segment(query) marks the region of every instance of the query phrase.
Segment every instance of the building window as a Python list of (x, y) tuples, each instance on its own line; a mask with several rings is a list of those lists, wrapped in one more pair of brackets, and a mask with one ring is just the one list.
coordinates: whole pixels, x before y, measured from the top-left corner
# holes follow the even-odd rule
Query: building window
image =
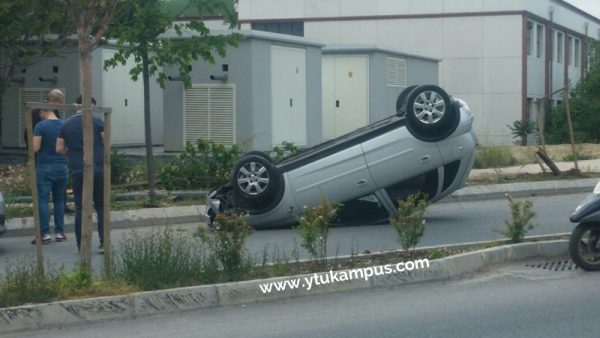
[(528, 21), (527, 26), (527, 55), (532, 55), (532, 52), (533, 46), (532, 46), (534, 38), (533, 36), (534, 34), (534, 24), (530, 21)]
[(298, 21), (290, 21), (286, 22), (278, 22), (252, 23), (252, 29), (255, 30), (284, 34), (298, 36), (304, 36), (304, 22)]
[(578, 67), (580, 66), (581, 52), (581, 44), (580, 40), (576, 38), (575, 40), (574, 38), (574, 67)]
[(536, 57), (539, 58), (543, 57), (544, 53), (543, 54), (544, 42), (544, 26), (540, 24), (536, 24)]
[(574, 52), (573, 43), (573, 39), (571, 36), (567, 36), (567, 41), (566, 45), (567, 51), (567, 57), (568, 59), (566, 61), (569, 66), (572, 66), (574, 57), (573, 56)]
[(558, 63), (562, 63), (564, 58), (564, 38), (563, 33), (557, 31), (556, 36), (556, 62)]

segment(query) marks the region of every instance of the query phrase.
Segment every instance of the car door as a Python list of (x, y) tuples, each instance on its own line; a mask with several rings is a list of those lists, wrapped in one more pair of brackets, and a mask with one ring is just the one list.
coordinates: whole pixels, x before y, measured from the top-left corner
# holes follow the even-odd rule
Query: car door
[(378, 188), (385, 188), (400, 182), (426, 173), (442, 165), (442, 158), (438, 148), (434, 142), (427, 142), (421, 141), (412, 136), (405, 126), (401, 126), (386, 133), (365, 141), (362, 146), (368, 168), (373, 180)]
[(350, 147), (336, 151), (325, 157), (307, 163), (295, 169), (285, 173), (286, 178), (290, 183), (291, 191), (298, 210), (305, 206), (313, 206), (319, 203), (321, 197), (326, 197), (329, 201), (342, 202), (362, 196), (375, 190), (375, 185), (367, 168), (361, 145), (357, 144)]

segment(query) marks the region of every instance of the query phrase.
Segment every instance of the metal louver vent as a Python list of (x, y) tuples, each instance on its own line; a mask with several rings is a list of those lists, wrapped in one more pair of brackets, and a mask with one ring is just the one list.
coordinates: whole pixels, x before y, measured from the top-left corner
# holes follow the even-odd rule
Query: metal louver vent
[[(53, 89), (51, 88), (20, 88), (19, 91), (19, 106), (18, 123), (19, 127), (18, 134), (18, 141), (20, 147), (26, 147), (26, 144), (24, 140), (24, 132), (26, 128), (26, 120), (24, 115), (26, 102), (46, 102), (48, 93)], [(60, 89), (65, 93), (64, 89)]]
[(185, 91), (185, 131), (184, 142), (190, 142), (194, 143), (199, 139), (211, 140), (216, 143), (226, 145), (231, 145), (235, 143), (234, 92), (234, 86), (207, 86), (195, 85)]
[(385, 62), (387, 78), (387, 86), (392, 87), (407, 87), (407, 75), (406, 77), (407, 69), (407, 63), (405, 59), (401, 59), (397, 58), (387, 57)]

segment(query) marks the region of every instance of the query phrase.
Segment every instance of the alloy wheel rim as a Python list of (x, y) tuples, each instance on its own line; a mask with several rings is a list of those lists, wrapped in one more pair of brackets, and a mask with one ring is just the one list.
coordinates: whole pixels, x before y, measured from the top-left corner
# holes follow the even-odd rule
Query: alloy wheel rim
[(416, 117), (421, 123), (429, 125), (434, 124), (438, 122), (442, 119), (445, 114), (446, 106), (444, 99), (441, 95), (434, 91), (424, 91), (418, 95), (414, 101), (413, 107), (414, 113)]
[(260, 163), (252, 161), (245, 164), (240, 168), (237, 179), (238, 185), (241, 190), (246, 193), (250, 195), (257, 195), (263, 193), (269, 185), (270, 179), (268, 171), (266, 167)]

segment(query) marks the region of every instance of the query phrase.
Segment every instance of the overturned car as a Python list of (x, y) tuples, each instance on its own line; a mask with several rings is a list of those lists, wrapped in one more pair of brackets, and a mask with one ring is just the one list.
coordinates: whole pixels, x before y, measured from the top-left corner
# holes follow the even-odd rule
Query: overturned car
[(256, 228), (279, 227), (295, 223), (304, 206), (316, 206), (323, 196), (332, 201), (339, 202), (351, 207), (356, 215), (362, 214), (361, 208), (375, 204), (389, 216), (394, 215), (397, 211), (398, 200), (420, 191), (427, 194), (430, 202), (434, 202), (465, 186), (468, 175), (473, 165), (476, 140), (472, 127), (473, 116), (467, 104), (459, 99), (452, 98), (440, 87), (434, 85), (410, 86), (401, 92), (397, 100), (396, 114), (288, 157), (275, 164), (266, 153), (254, 151), (245, 154), (237, 163), (233, 169), (230, 182), (209, 191), (206, 209), (207, 222), (211, 227), (217, 213), (232, 210), (243, 210), (249, 214), (249, 223)]

